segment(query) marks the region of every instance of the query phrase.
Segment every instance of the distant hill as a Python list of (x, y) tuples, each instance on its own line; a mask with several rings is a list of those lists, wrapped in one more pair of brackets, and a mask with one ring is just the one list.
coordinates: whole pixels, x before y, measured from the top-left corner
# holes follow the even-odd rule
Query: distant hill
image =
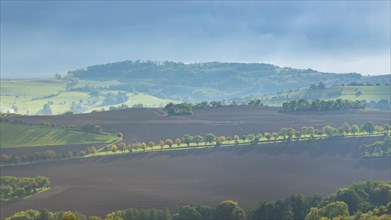
[(258, 63), (227, 63), (213, 62), (188, 64), (177, 62), (155, 62), (126, 61), (101, 65), (97, 65), (68, 72), (81, 80), (98, 80), (102, 81), (111, 80), (117, 80), (126, 84), (119, 87), (124, 90), (141, 92), (162, 98), (177, 99), (188, 101), (215, 100), (227, 99), (254, 95), (258, 96), (286, 90), (308, 87), (310, 84), (322, 82), (327, 85), (338, 85), (342, 82), (360, 82), (363, 78), (359, 73), (351, 73), (341, 74), (320, 72), (312, 69), (295, 69), (287, 67), (280, 67), (275, 65)]
[(274, 94), (261, 97), (262, 102), (269, 105), (276, 106), (280, 106), (283, 102), (302, 99), (313, 100), (317, 99), (324, 100), (346, 99), (351, 100), (365, 101), (368, 108), (383, 109), (387, 110), (390, 109), (391, 95), (391, 89), (390, 85), (377, 85), (373, 84), (369, 85), (362, 85), (357, 85), (332, 86), (321, 89), (317, 88), (313, 89), (309, 88), (292, 90), (281, 92)]
[[(136, 107), (162, 107), (171, 102), (192, 102), (232, 100), (237, 101), (263, 97), (264, 104), (279, 105), (283, 102), (296, 98), (317, 98), (322, 99), (337, 98), (375, 100), (387, 99), (390, 95), (390, 91), (382, 87), (390, 83), (390, 75), (372, 76), (363, 76), (357, 73), (338, 74), (334, 73), (325, 73), (310, 69), (296, 69), (268, 64), (256, 63), (222, 63), (216, 62), (187, 64), (175, 62), (155, 62), (126, 61), (122, 62), (91, 66), (84, 69), (69, 71), (67, 75), (63, 76), (56, 74), (55, 78), (33, 79), (1, 79), (0, 96), (1, 100), (0, 112), (34, 115), (43, 115), (60, 114), (68, 112), (81, 113), (119, 108)], [(356, 91), (343, 92), (342, 98), (338, 88), (321, 91), (304, 91), (312, 84), (318, 85), (321, 81), (328, 89), (343, 84), (354, 84), (358, 86), (370, 84), (381, 87), (374, 88), (374, 93), (369, 91), (369, 87), (361, 89), (361, 96), (356, 96)], [(290, 94), (285, 93), (297, 90), (301, 91)]]

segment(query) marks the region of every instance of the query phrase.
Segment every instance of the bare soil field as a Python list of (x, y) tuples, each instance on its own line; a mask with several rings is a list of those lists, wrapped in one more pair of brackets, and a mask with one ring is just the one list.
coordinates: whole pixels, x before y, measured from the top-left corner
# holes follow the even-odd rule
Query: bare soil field
[(89, 215), (103, 215), (111, 211), (132, 207), (139, 208), (174, 208), (178, 205), (193, 204), (215, 205), (222, 200), (231, 199), (238, 201), (240, 206), (246, 209), (254, 208), (259, 201), (285, 198), (292, 194), (305, 194), (318, 193), (326, 195), (357, 181), (390, 179), (390, 158), (360, 159), (358, 147), (382, 139), (381, 137), (368, 137), (364, 138), (336, 138), (320, 141), (269, 144), (265, 145), (172, 151), (123, 155), (119, 156), (69, 160), (47, 163), (6, 167), (1, 167), (1, 175), (26, 176), (34, 176), (41, 175), (49, 177), (53, 185), (52, 189), (26, 199), (2, 204), (0, 212), (2, 218), (10, 215), (14, 212), (30, 208), (39, 209), (79, 211)]
[(184, 134), (199, 135), (204, 135), (207, 133), (213, 133), (217, 135), (241, 135), (251, 133), (277, 131), (284, 127), (300, 128), (304, 126), (312, 126), (320, 128), (326, 125), (339, 126), (345, 121), (351, 124), (355, 123), (359, 125), (366, 121), (372, 121), (377, 124), (381, 124), (390, 123), (390, 111), (359, 110), (355, 111), (333, 111), (327, 112), (295, 113), (291, 114), (278, 112), (279, 108), (267, 107), (260, 108), (241, 106), (234, 107), (222, 107), (214, 109), (204, 110), (195, 110), (193, 115), (183, 116), (168, 116), (159, 109), (129, 109), (73, 115), (45, 116), (25, 116), (21, 119), (36, 124), (43, 122), (54, 122), (58, 125), (68, 126), (73, 125), (77, 127), (87, 123), (92, 123), (100, 125), (106, 132), (122, 132), (126, 142), (141, 141), (158, 141), (162, 139), (183, 137)]

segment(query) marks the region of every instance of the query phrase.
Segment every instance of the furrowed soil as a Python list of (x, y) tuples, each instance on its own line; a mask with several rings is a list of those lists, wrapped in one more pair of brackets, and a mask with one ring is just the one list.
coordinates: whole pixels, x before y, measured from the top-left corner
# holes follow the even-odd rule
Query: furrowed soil
[[(119, 156), (79, 159), (38, 164), (1, 167), (1, 175), (24, 176), (35, 176), (40, 175), (49, 177), (52, 183), (52, 189), (22, 200), (1, 204), (1, 219), (18, 211), (28, 209), (70, 210), (92, 215), (102, 216), (114, 210), (129, 208), (167, 208), (172, 209), (179, 205), (196, 204), (215, 205), (224, 200), (231, 199), (239, 202), (240, 206), (247, 210), (255, 207), (259, 201), (285, 198), (292, 194), (304, 194), (319, 193), (325, 195), (335, 192), (339, 188), (348, 186), (355, 181), (376, 180), (390, 180), (390, 158), (361, 159), (358, 148), (363, 144), (369, 144), (383, 137), (337, 138), (306, 142), (278, 143), (253, 146), (211, 148), (180, 151), (169, 151), (123, 155)], [(310, 116), (302, 115), (307, 121), (295, 120), (287, 120), (283, 123), (279, 120), (274, 121), (279, 125), (299, 126), (307, 124), (309, 120), (319, 120), (315, 124), (326, 123), (329, 119), (338, 124), (348, 119), (352, 115), (338, 116)], [(267, 125), (257, 124), (257, 129), (268, 128)], [(109, 119), (101, 119), (108, 127)], [(242, 115), (243, 120), (254, 116)], [(171, 134), (169, 129), (164, 129), (165, 134)], [(360, 120), (353, 115), (351, 121)], [(216, 114), (214, 121), (221, 121)], [(168, 118), (174, 122), (181, 119)], [(265, 116), (263, 120), (272, 122)], [(247, 119), (247, 126), (252, 120)], [(376, 113), (371, 120), (376, 119)], [(364, 120), (370, 120), (368, 115)]]
[(58, 125), (63, 126), (74, 126), (79, 127), (84, 124), (89, 123), (93, 123), (99, 125), (107, 132), (122, 132), (127, 143), (137, 141), (157, 141), (169, 138), (173, 139), (182, 137), (186, 134), (197, 135), (204, 135), (207, 133), (229, 136), (265, 132), (278, 131), (283, 127), (290, 127), (298, 129), (304, 126), (313, 126), (316, 128), (321, 128), (326, 125), (337, 127), (341, 126), (343, 122), (360, 125), (366, 121), (372, 121), (376, 124), (382, 125), (386, 123), (390, 123), (390, 111), (384, 111), (366, 110), (295, 113), (291, 114), (278, 112), (279, 108), (267, 107), (258, 108), (254, 107), (239, 106), (235, 107), (223, 107), (206, 110), (195, 110), (193, 115), (187, 116), (167, 116), (161, 109), (130, 109), (74, 115), (44, 116), (25, 116), (20, 118), (30, 123), (39, 124), (43, 122), (54, 122)]

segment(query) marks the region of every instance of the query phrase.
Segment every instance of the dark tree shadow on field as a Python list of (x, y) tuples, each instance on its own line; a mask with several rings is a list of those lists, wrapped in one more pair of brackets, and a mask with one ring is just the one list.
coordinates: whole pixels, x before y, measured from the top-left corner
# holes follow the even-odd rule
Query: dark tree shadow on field
[[(286, 155), (308, 155), (314, 158), (324, 156), (334, 157), (336, 156), (349, 157), (354, 159), (358, 159), (362, 156), (358, 148), (364, 144), (369, 144), (382, 139), (382, 137), (362, 137), (353, 138), (333, 137), (328, 139), (318, 140), (299, 141), (272, 143), (253, 145), (225, 146), (199, 148), (195, 147), (191, 149), (179, 150), (168, 150), (149, 152), (133, 153), (121, 155), (99, 157), (90, 159), (100, 163), (109, 163), (115, 160), (135, 160), (161, 158), (174, 158), (194, 156), (204, 156), (212, 154), (218, 154), (231, 153), (239, 155), (256, 154), (273, 156)], [(356, 166), (371, 166), (369, 163), (360, 163)]]
[[(363, 158), (353, 165), (353, 167), (357, 169), (360, 168), (364, 168), (379, 171), (387, 170), (391, 170), (391, 157), (383, 157), (381, 158)], [(390, 177), (391, 179), (391, 175), (390, 173)]]

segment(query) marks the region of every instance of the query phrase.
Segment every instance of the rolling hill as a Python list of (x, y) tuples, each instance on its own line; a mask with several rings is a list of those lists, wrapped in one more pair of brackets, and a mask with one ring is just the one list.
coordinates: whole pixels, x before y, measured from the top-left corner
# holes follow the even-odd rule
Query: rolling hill
[[(374, 76), (363, 76), (357, 73), (338, 74), (321, 72), (311, 69), (299, 69), (259, 63), (224, 63), (216, 62), (187, 64), (178, 62), (126, 61), (108, 64), (97, 65), (71, 71), (63, 76), (56, 74), (55, 78), (37, 79), (1, 79), (0, 104), (0, 112), (6, 112), (31, 115), (41, 115), (62, 114), (70, 111), (74, 113), (86, 113), (96, 110), (104, 110), (128, 107), (162, 107), (171, 102), (195, 102), (217, 100), (229, 100), (248, 97), (263, 97), (264, 103), (272, 105), (278, 105), (293, 98), (340, 98), (365, 100), (370, 101), (389, 100), (390, 93), (389, 89), (390, 75)], [(346, 85), (351, 83), (381, 85), (373, 88), (366, 87), (358, 88), (362, 94), (357, 98), (353, 87), (338, 87), (342, 82)], [(322, 92), (310, 91), (303, 89), (320, 82), (324, 83), (328, 88)]]
[(24, 124), (7, 123), (1, 122), (0, 125), (0, 132), (1, 136), (0, 143), (0, 148), (28, 147), (41, 146), (53, 146), (64, 145), (81, 144), (104, 143), (110, 143), (115, 141), (118, 139), (115, 135), (106, 133), (102, 134), (95, 134), (91, 133), (72, 130), (68, 130), (59, 128), (51, 128), (47, 127), (35, 126)]
[[(385, 102), (386, 106), (390, 104), (391, 98), (391, 87), (388, 85), (370, 85), (366, 86), (362, 85), (354, 85), (350, 86), (333, 86), (327, 87), (323, 89), (311, 89), (309, 88), (293, 90), (282, 92), (270, 95), (264, 96), (261, 99), (265, 104), (279, 106), (284, 102), (293, 100), (304, 99), (312, 100), (319, 99), (325, 99), (329, 100), (342, 99), (365, 101), (369, 104), (372, 102)], [(381, 109), (387, 109), (386, 107)]]

